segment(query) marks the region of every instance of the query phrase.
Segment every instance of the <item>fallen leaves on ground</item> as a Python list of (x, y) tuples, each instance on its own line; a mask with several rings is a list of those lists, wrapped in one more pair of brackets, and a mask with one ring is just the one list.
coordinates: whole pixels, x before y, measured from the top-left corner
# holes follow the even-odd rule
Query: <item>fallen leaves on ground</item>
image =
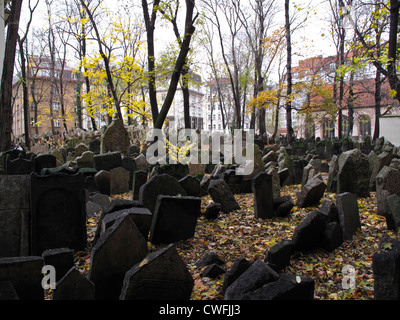
[[(301, 208), (294, 207), (289, 217), (264, 220), (254, 218), (254, 194), (242, 194), (234, 196), (242, 209), (226, 214), (220, 214), (218, 219), (211, 221), (203, 217), (199, 218), (194, 238), (176, 243), (177, 250), (195, 281), (191, 299), (196, 300), (218, 300), (223, 299), (222, 287), (223, 283), (223, 274), (216, 279), (200, 277), (205, 268), (198, 268), (195, 263), (206, 254), (211, 252), (216, 253), (226, 261), (224, 268), (227, 272), (237, 258), (243, 257), (249, 260), (264, 259), (267, 251), (280, 241), (292, 238), (294, 230), (304, 217), (320, 206)], [(383, 236), (387, 236), (400, 239), (400, 235), (387, 229), (385, 218), (377, 215), (376, 194), (371, 193), (369, 198), (358, 199), (361, 224), (361, 228), (354, 237), (352, 241), (346, 241), (338, 248), (331, 253), (319, 250), (292, 257), (290, 265), (281, 272), (314, 278), (315, 284), (315, 291), (314, 298), (320, 300), (365, 300), (373, 299), (373, 291), (374, 283), (372, 267), (372, 254), (378, 251), (378, 246)], [(345, 276), (342, 272), (344, 266), (351, 266), (355, 269), (356, 279), (356, 289), (342, 290), (342, 281)], [(90, 244), (87, 251), (76, 253), (76, 265), (85, 275), (90, 267)], [(300, 189), (300, 185), (281, 187), (281, 195), (291, 195), (296, 202), (296, 194)], [(98, 216), (88, 220), (88, 238), (93, 239)], [(326, 192), (320, 203), (325, 200), (336, 202), (336, 194)], [(210, 196), (204, 196), (202, 200), (202, 213), (212, 201)], [(130, 199), (131, 193), (118, 197)], [(150, 250), (158, 249), (149, 245)]]

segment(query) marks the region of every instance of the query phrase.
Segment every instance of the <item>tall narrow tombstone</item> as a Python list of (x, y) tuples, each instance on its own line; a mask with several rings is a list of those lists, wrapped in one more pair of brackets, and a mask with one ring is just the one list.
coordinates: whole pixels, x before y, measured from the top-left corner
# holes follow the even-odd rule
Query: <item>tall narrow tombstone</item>
[(396, 231), (400, 228), (400, 197), (396, 194), (394, 194), (387, 197), (386, 200), (388, 208), (388, 212), (386, 212), (386, 218), (387, 224), (389, 229)]
[(30, 190), (30, 179), (29, 175), (0, 175), (0, 257), (9, 257), (24, 256), (29, 254), (29, 212)]
[(179, 255), (174, 245), (171, 244), (154, 252), (148, 256), (142, 261), (133, 266), (125, 275), (120, 297), (121, 300), (189, 300), (194, 284), (192, 277), (186, 266)]
[(150, 233), (150, 241), (154, 244), (168, 244), (192, 238), (194, 236), (198, 218), (200, 217), (201, 211), (201, 199), (194, 197), (177, 197), (160, 195), (157, 199), (155, 210), (153, 217)]
[(350, 193), (345, 193), (337, 195), (337, 206), (340, 224), (343, 230), (343, 240), (351, 240), (356, 231), (361, 228), (360, 216), (358, 206), (357, 195)]
[(31, 254), (36, 255), (40, 255), (44, 250), (65, 247), (79, 251), (85, 248), (87, 239), (86, 226), (86, 222), (85, 191), (84, 186), (85, 180), (83, 174), (79, 173), (75, 175), (56, 174), (45, 176), (40, 176), (36, 174), (31, 174), (31, 200), (30, 240)]
[(20, 300), (44, 300), (44, 292), (41, 284), (43, 279), (42, 268), (44, 264), (43, 262), (43, 258), (38, 256), (26, 256), (22, 257), (0, 258), (0, 281), (6, 280), (12, 283)]
[(118, 299), (121, 289), (125, 273), (134, 265), (144, 259), (147, 253), (147, 243), (137, 228), (128, 215), (124, 215), (119, 219), (110, 227), (106, 231), (98, 240), (92, 250), (90, 263), (91, 267), (89, 272), (88, 277), (95, 285), (96, 289), (96, 299), (104, 300), (107, 299), (113, 300)]
[(133, 181), (133, 175), (136, 170), (136, 165), (135, 160), (128, 157), (123, 157), (122, 159), (121, 166), (125, 169), (129, 171), (129, 190), (134, 190), (132, 189)]
[(143, 171), (139, 170), (133, 173), (132, 184), (133, 196), (133, 200), (139, 200), (139, 193), (140, 187), (146, 183), (147, 181), (147, 175), (148, 175), (147, 171)]
[(268, 173), (260, 173), (252, 179), (252, 187), (254, 195), (254, 213), (256, 218), (269, 219), (274, 217), (274, 209), (273, 202), (274, 204), (273, 194), (272, 177)]

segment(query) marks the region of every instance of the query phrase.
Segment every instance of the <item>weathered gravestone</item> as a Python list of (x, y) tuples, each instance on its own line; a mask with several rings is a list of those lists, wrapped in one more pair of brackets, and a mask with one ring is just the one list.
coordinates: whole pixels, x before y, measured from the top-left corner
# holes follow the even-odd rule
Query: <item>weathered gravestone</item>
[(158, 195), (162, 195), (177, 196), (177, 195), (186, 196), (186, 192), (183, 188), (179, 183), (177, 179), (171, 176), (166, 174), (152, 176), (144, 185), (142, 185), (139, 191), (139, 201), (154, 214), (156, 202)]
[(24, 256), (29, 254), (29, 212), (30, 190), (30, 179), (29, 175), (0, 175), (0, 257), (9, 257)]
[(119, 119), (112, 120), (112, 122), (103, 133), (100, 139), (101, 143), (101, 153), (105, 153), (119, 151), (126, 155), (129, 155), (130, 140), (128, 132), (124, 126), (123, 121)]
[(296, 228), (293, 234), (292, 241), (293, 246), (297, 251), (303, 252), (313, 250), (319, 248), (321, 243), (322, 235), (324, 231), (326, 226), (327, 216), (319, 211), (315, 210), (304, 218)]
[(24, 158), (22, 154), (20, 154), (18, 158), (12, 160), (11, 156), (8, 154), (6, 154), (5, 159), (5, 173), (10, 175), (13, 174), (21, 175), (22, 174), (29, 174), (35, 171), (35, 158), (33, 154), (27, 159)]
[(268, 263), (268, 265), (272, 267), (276, 272), (278, 272), (285, 268), (286, 266), (290, 265), (290, 260), (292, 252), (293, 245), (291, 240), (283, 240), (276, 244), (269, 250), (268, 251), (264, 259), (264, 262)]
[(138, 170), (140, 171), (135, 171), (133, 174), (132, 180), (133, 200), (139, 200), (139, 193), (140, 187), (146, 183), (148, 174), (147, 171), (142, 171)]
[(228, 213), (232, 211), (239, 210), (241, 209), (235, 198), (229, 187), (223, 179), (211, 179), (208, 188), (208, 192), (215, 203), (221, 203), (221, 212)]
[(56, 271), (56, 281), (58, 282), (74, 265), (74, 251), (70, 249), (66, 248), (59, 248), (46, 250), (42, 253), (43, 260), (45, 265), (50, 265), (54, 267)]
[(61, 300), (65, 301), (70, 300), (82, 301), (87, 300), (95, 300), (95, 287), (94, 283), (87, 279), (76, 267), (72, 267), (60, 280), (56, 285), (56, 289), (53, 291), (52, 300)]
[(369, 182), (370, 178), (369, 171), (369, 164), (368, 157), (364, 154), (358, 149), (354, 149), (343, 153), (339, 156), (339, 168), (337, 176), (337, 194), (348, 192), (355, 194), (359, 197), (369, 197)]
[(134, 207), (125, 209), (106, 214), (102, 220), (101, 225), (101, 235), (120, 218), (124, 215), (128, 215), (135, 224), (145, 240), (147, 241), (153, 217), (150, 211), (147, 208)]
[(386, 216), (386, 214), (389, 210), (386, 204), (386, 198), (391, 195), (396, 194), (400, 196), (400, 172), (396, 169), (386, 166), (385, 165), (376, 177), (376, 193), (378, 214), (382, 216)]
[(148, 256), (142, 261), (133, 266), (125, 275), (120, 297), (121, 300), (189, 300), (194, 284), (192, 277), (186, 266), (179, 255), (174, 245), (172, 244), (156, 251)]
[(42, 268), (44, 264), (42, 256), (26, 256), (22, 257), (0, 258), (0, 281), (11, 281), (20, 300), (44, 300), (44, 292), (42, 286), (43, 275), (42, 272)]
[(309, 277), (298, 276), (289, 274), (282, 274), (278, 280), (272, 282), (268, 282), (260, 288), (248, 293), (241, 298), (244, 300), (313, 300), (314, 298), (315, 283), (313, 279)]
[(349, 193), (337, 194), (337, 206), (340, 224), (342, 228), (343, 232), (343, 240), (351, 240), (356, 231), (361, 228), (360, 216), (359, 213), (357, 197), (355, 194)]
[(185, 190), (188, 196), (199, 197), (201, 196), (201, 190), (200, 181), (194, 177), (189, 175), (186, 175), (185, 177), (178, 181)]
[(224, 296), (225, 300), (240, 300), (244, 295), (261, 287), (268, 282), (277, 280), (279, 278), (279, 274), (278, 274), (266, 263), (261, 260), (256, 260), (249, 268), (228, 287), (226, 291)]
[(183, 196), (185, 197), (178, 197), (159, 195), (157, 199), (150, 232), (150, 242), (154, 244), (168, 244), (177, 242), (183, 240), (189, 239), (194, 237), (197, 220), (201, 214), (201, 198)]
[(75, 160), (78, 168), (93, 168), (94, 166), (94, 156), (95, 154), (91, 151), (84, 151), (81, 156), (78, 156)]
[(388, 196), (386, 199), (387, 205), (389, 210), (386, 213), (386, 218), (387, 224), (389, 229), (396, 231), (400, 228), (400, 197), (396, 194), (395, 194)]
[(374, 280), (374, 300), (400, 300), (400, 242), (396, 239), (385, 237), (383, 237), (379, 245), (380, 251), (372, 255), (372, 264)]
[(82, 156), (83, 153), (87, 151), (89, 151), (89, 149), (87, 145), (83, 143), (81, 143), (75, 146), (75, 156), (78, 157)]
[(123, 194), (129, 192), (130, 187), (129, 189), (130, 172), (122, 167), (118, 167), (111, 170), (110, 171), (110, 195), (114, 195)]
[(89, 151), (93, 152), (96, 155), (100, 154), (100, 151), (101, 143), (99, 138), (98, 138), (91, 140), (89, 143)]
[(96, 290), (95, 295), (97, 300), (113, 300), (118, 299), (121, 289), (125, 273), (135, 264), (143, 260), (147, 253), (147, 243), (133, 222), (128, 215), (124, 215), (119, 219), (110, 227), (106, 231), (98, 240), (92, 249), (89, 274), (88, 279), (94, 283)]
[(48, 154), (44, 154), (36, 157), (35, 162), (35, 172), (39, 174), (41, 173), (42, 169), (47, 168), (53, 168), (57, 167), (57, 160), (55, 156), (53, 155)]
[(274, 204), (272, 182), (272, 177), (268, 173), (262, 172), (264, 173), (260, 173), (252, 179), (252, 187), (254, 195), (254, 213), (256, 218), (269, 219), (274, 217)]
[(99, 189), (100, 193), (107, 195), (109, 195), (111, 194), (110, 185), (110, 181), (111, 177), (110, 176), (110, 172), (104, 170), (100, 170), (99, 172), (95, 174), (94, 179), (95, 182)]
[(145, 155), (141, 154), (135, 158), (136, 168), (136, 170), (140, 171), (144, 171), (147, 172), (148, 170), (149, 165)]
[(133, 177), (134, 173), (136, 170), (136, 165), (135, 160), (128, 157), (124, 157), (122, 158), (121, 167), (129, 171), (129, 190), (133, 190), (133, 186), (132, 188), (133, 182)]
[(43, 250), (66, 247), (78, 251), (85, 249), (87, 239), (86, 228), (86, 224), (85, 191), (84, 186), (85, 180), (82, 173), (74, 175), (57, 174), (45, 176), (40, 176), (36, 174), (31, 174), (31, 182), (30, 186), (31, 194), (30, 208), (31, 212), (30, 229), (30, 246), (32, 255), (42, 254)]
[(318, 204), (322, 198), (324, 194), (327, 187), (323, 180), (319, 176), (315, 176), (308, 180), (306, 184), (302, 187), (300, 192), (297, 194), (298, 200), (297, 198), (296, 206), (304, 208)]
[(104, 171), (109, 171), (114, 168), (121, 167), (122, 163), (121, 152), (110, 152), (110, 153), (95, 155), (93, 159), (94, 161), (94, 167), (97, 171), (106, 170)]

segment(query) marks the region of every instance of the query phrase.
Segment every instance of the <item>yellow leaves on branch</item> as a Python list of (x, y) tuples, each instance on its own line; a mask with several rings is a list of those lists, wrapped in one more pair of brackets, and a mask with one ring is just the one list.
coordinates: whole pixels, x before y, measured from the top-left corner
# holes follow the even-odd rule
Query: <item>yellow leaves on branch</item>
[(259, 95), (255, 98), (253, 97), (250, 101), (247, 106), (247, 112), (250, 113), (257, 109), (270, 108), (277, 104), (279, 96), (278, 95), (278, 90), (267, 90), (259, 93)]

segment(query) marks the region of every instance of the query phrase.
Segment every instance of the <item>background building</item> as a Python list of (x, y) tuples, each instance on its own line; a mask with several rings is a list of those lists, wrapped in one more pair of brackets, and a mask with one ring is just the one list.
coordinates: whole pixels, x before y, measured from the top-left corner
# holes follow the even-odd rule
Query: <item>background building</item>
[[(54, 64), (54, 77), (52, 82), (51, 74), (53, 69), (51, 65), (51, 61), (50, 57), (40, 57), (31, 56), (28, 61), (27, 80), (29, 107), (29, 124), (30, 134), (54, 133), (77, 128), (76, 113), (76, 97), (75, 92), (77, 84), (77, 80), (71, 68), (63, 64), (61, 60), (56, 60)], [(20, 81), (17, 81), (13, 87), (15, 99), (13, 110), (13, 132), (15, 136), (19, 136), (25, 133), (24, 126), (23, 97), (22, 87)]]

